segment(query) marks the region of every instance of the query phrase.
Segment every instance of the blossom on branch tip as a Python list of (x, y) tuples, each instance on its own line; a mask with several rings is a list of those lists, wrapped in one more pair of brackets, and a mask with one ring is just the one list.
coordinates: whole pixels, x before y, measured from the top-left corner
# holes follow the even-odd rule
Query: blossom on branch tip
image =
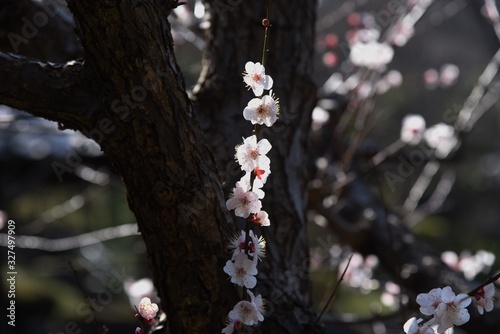
[(489, 312), (493, 310), (494, 306), (493, 298), (495, 293), (495, 288), (493, 283), (490, 283), (477, 291), (474, 295), (473, 297), (479, 313), (483, 316), (484, 311)]
[(258, 273), (255, 262), (248, 259), (247, 255), (243, 253), (239, 253), (234, 258), (234, 262), (231, 260), (227, 261), (225, 266), (223, 269), (225, 273), (231, 276), (231, 282), (240, 286), (244, 286), (247, 288), (251, 288), (255, 287), (256, 283), (256, 279), (254, 275)]
[(145, 297), (140, 301), (139, 306), (139, 313), (142, 318), (150, 325), (154, 324), (155, 320), (154, 319), (159, 309), (157, 304), (155, 303), (151, 303), (151, 302), (150, 298)]
[(269, 127), (273, 125), (276, 121), (278, 117), (279, 111), (279, 104), (277, 100), (271, 95), (266, 95), (259, 98), (254, 98), (249, 101), (243, 112), (244, 119), (251, 121), (252, 124), (257, 124), (262, 125), (264, 124)]
[(273, 80), (270, 76), (265, 74), (265, 67), (258, 62), (254, 63), (249, 61), (245, 65), (245, 70), (243, 79), (249, 88), (251, 88), (255, 96), (261, 96), (264, 90), (268, 90), (272, 88), (273, 84)]
[(233, 190), (233, 196), (226, 201), (226, 205), (229, 210), (235, 209), (235, 215), (241, 217), (246, 218), (252, 213), (256, 213), (260, 211), (262, 204), (257, 194), (245, 187), (243, 187), (244, 185), (238, 182)]
[(256, 135), (252, 135), (251, 137), (245, 138), (243, 144), (236, 147), (236, 156), (237, 160), (240, 165), (242, 170), (249, 172), (253, 170), (259, 166), (270, 166), (270, 160), (266, 155), (272, 147), (267, 139), (261, 139), (258, 143)]

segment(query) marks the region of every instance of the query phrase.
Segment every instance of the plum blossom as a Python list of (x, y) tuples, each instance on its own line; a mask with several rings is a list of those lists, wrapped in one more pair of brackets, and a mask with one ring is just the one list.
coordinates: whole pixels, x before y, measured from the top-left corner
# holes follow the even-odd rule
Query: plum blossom
[(425, 324), (420, 327), (419, 324), (424, 320), (422, 319), (418, 319), (414, 317), (412, 317), (404, 324), (403, 328), (405, 333), (408, 334), (433, 334), (435, 333), (433, 329), (431, 328), (426, 324)]
[(235, 305), (233, 309), (229, 313), (230, 318), (238, 319), (242, 323), (250, 326), (258, 324), (258, 322), (264, 320), (263, 316), (251, 302), (244, 300), (242, 300)]
[(226, 322), (227, 326), (226, 327), (222, 329), (221, 333), (226, 334), (231, 334), (236, 330), (238, 330), (242, 328), (242, 322), (238, 319), (231, 319), (228, 315)]
[(446, 158), (459, 144), (459, 140), (457, 136), (453, 127), (449, 125), (443, 123), (439, 123), (424, 131), (424, 138), (428, 146), (435, 149), (435, 153), (436, 157), (441, 158)]
[(462, 251), (459, 255), (452, 251), (446, 251), (442, 253), (441, 257), (442, 261), (446, 263), (450, 268), (463, 273), (466, 279), (473, 280), (479, 273), (483, 272), (485, 273), (490, 270), (495, 261), (495, 256), (493, 253), (483, 250), (478, 250), (476, 254), (472, 254), (468, 251)]
[(154, 319), (159, 309), (157, 304), (151, 302), (150, 298), (144, 297), (139, 304), (139, 315), (150, 325), (154, 323)]
[(239, 253), (234, 258), (234, 263), (232, 260), (228, 260), (224, 268), (223, 269), (225, 273), (231, 276), (231, 282), (240, 286), (244, 286), (247, 288), (251, 288), (255, 287), (256, 283), (256, 279), (254, 275), (258, 273), (255, 262), (248, 259), (247, 255), (243, 253)]
[(495, 293), (495, 288), (493, 283), (490, 283), (477, 291), (474, 295), (474, 300), (476, 304), (478, 311), (482, 316), (485, 311), (489, 312), (493, 310), (494, 306), (493, 298)]
[(248, 172), (244, 175), (236, 185), (238, 186), (239, 185), (245, 189), (249, 189), (257, 195), (258, 199), (260, 199), (264, 198), (265, 194), (265, 193), (262, 189), (266, 180), (267, 180), (267, 177), (270, 173), (270, 167), (266, 166), (267, 168), (268, 169), (259, 170), (260, 178), (256, 177), (254, 179), (252, 186), (250, 186), (251, 177), (252, 173)]
[(261, 96), (264, 90), (268, 90), (272, 88), (273, 84), (273, 80), (270, 76), (265, 74), (265, 67), (258, 62), (254, 63), (249, 61), (245, 65), (245, 70), (243, 79), (249, 88), (251, 88), (255, 96)]
[(249, 188), (244, 188), (242, 183), (238, 182), (233, 190), (233, 196), (226, 201), (226, 205), (229, 210), (235, 209), (235, 215), (241, 217), (246, 218), (252, 213), (256, 213), (260, 211), (262, 204), (255, 192), (246, 189)]
[[(247, 294), (249, 295), (251, 300), (249, 301), (244, 300), (237, 303), (233, 309), (233, 310), (229, 312), (228, 317), (232, 321), (239, 321), (240, 324), (250, 325), (255, 325), (260, 321), (264, 321), (263, 310), (263, 301), (261, 295), (256, 296), (249, 290), (247, 290)], [(228, 331), (227, 333), (233, 333)]]
[(273, 125), (276, 121), (278, 117), (279, 111), (279, 103), (274, 99), (271, 93), (270, 95), (266, 95), (259, 98), (254, 98), (249, 101), (243, 112), (244, 119), (251, 121), (252, 124), (257, 124), (262, 125), (264, 124), (269, 127)]
[(413, 146), (419, 144), (423, 137), (426, 125), (425, 121), (422, 116), (418, 115), (408, 115), (403, 119), (402, 124), (400, 138), (403, 142)]
[[(257, 255), (257, 258), (261, 258), (265, 256), (265, 240), (263, 236), (257, 237), (251, 229), (249, 233), (250, 239), (249, 246), (248, 255), (252, 256)], [(238, 235), (232, 239), (228, 247), (228, 248), (233, 250), (232, 260), (234, 260), (237, 255), (245, 252), (246, 233), (243, 229)]]
[(261, 211), (253, 215), (251, 220), (252, 222), (261, 226), (270, 226), (270, 222), (267, 211)]
[(354, 43), (351, 47), (349, 58), (353, 65), (361, 67), (365, 67), (372, 70), (378, 70), (384, 68), (387, 64), (391, 62), (394, 54), (393, 48), (389, 44), (385, 43), (380, 43), (375, 41), (371, 41), (367, 43), (358, 42)]
[(250, 297), (251, 301), (250, 301), (253, 306), (254, 306), (258, 313), (258, 319), (259, 321), (263, 321), (264, 317), (263, 315), (264, 311), (264, 303), (261, 295), (260, 294), (256, 296), (249, 290), (247, 290), (247, 293)]
[(441, 290), (441, 303), (436, 307), (435, 316), (438, 319), (439, 323), (437, 330), (439, 332), (443, 332), (454, 325), (461, 325), (469, 321), (470, 316), (466, 308), (471, 302), (471, 298), (466, 294), (461, 294), (457, 295), (452, 291), (451, 287), (447, 286)]
[(416, 301), (420, 306), (420, 312), (425, 315), (432, 316), (441, 302), (441, 288), (436, 288), (427, 293), (422, 293), (417, 296)]
[(270, 159), (266, 155), (272, 147), (267, 139), (262, 139), (257, 142), (257, 138), (254, 134), (251, 137), (245, 138), (242, 145), (237, 146), (236, 151), (236, 157), (238, 162), (243, 170), (249, 172), (260, 166), (270, 166)]

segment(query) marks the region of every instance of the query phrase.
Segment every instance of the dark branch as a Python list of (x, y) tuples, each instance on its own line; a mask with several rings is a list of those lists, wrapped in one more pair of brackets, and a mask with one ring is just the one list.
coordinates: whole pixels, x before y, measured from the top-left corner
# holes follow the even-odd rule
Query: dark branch
[(64, 64), (54, 64), (7, 53), (0, 53), (0, 99), (0, 103), (28, 112), (36, 116), (41, 117), (61, 123), (64, 127), (80, 130), (91, 129), (93, 125), (92, 115), (101, 108), (101, 104), (87, 88), (89, 82), (82, 61), (71, 61)]

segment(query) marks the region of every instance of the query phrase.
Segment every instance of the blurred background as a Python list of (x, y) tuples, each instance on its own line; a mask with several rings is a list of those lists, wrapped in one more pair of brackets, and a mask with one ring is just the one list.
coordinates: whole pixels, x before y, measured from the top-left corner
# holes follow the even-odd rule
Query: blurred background
[[(7, 220), (15, 221), (16, 243), (16, 328), (6, 327), (1, 332), (24, 333), (93, 333), (96, 328), (88, 302), (94, 305), (97, 321), (108, 326), (112, 332), (131, 332), (138, 324), (133, 306), (143, 296), (155, 297), (146, 258), (146, 250), (127, 205), (123, 187), (96, 143), (78, 133), (68, 130), (60, 131), (57, 124), (0, 105), (0, 224), (2, 252), (7, 254)], [(315, 75), (319, 101), (313, 116), (313, 127), (320, 128), (333, 113), (337, 105), (363, 97), (363, 82), (368, 82), (350, 58), (351, 47), (360, 39), (384, 40), (388, 36), (399, 37), (387, 42), (393, 47), (392, 61), (377, 70), (377, 78), (368, 90), (374, 95), (372, 116), (366, 124), (362, 146), (376, 152), (383, 151), (399, 140), (402, 121), (407, 114), (418, 114), (424, 118), (428, 127), (441, 122), (453, 125), (466, 100), (500, 45), (495, 29), (499, 24), (495, 1), (467, 0), (441, 1), (324, 1), (318, 1)], [(414, 169), (404, 180), (393, 183), (382, 180), (387, 204), (404, 218), (405, 224), (440, 252), (444, 261), (468, 278), (482, 280), (499, 267), (500, 242), (500, 117), (495, 97), (496, 68), (493, 77), (485, 91), (492, 92), (489, 110), (481, 116), (470, 130), (460, 135), (461, 144), (453, 155), (440, 161), (441, 168), (429, 178), (429, 183), (412, 209), (407, 198), (427, 163), (412, 164)], [(330, 308), (339, 322), (382, 317), (398, 311), (401, 296), (399, 288), (379, 266), (377, 257), (355, 254), (335, 302)], [(311, 273), (315, 309), (320, 312), (351, 252), (326, 226), (321, 217), (310, 212)], [(188, 1), (171, 15), (178, 62), (184, 72), (188, 88), (195, 85), (201, 68), (205, 8), (200, 1)], [(9, 51), (6, 34), (13, 25), (22, 25), (21, 17), (9, 12), (8, 0), (0, 3), (1, 51)], [(411, 8), (421, 8), (420, 16), (398, 34), (387, 35), (387, 27), (411, 12)], [(382, 171), (397, 173), (402, 163), (395, 154), (380, 163)], [(400, 148), (404, 157), (416, 149), (425, 150), (424, 146)], [(2, 255), (1, 271), (6, 272), (6, 255)], [(69, 17), (63, 7), (61, 17)], [(0, 298), (6, 303), (6, 292)]]

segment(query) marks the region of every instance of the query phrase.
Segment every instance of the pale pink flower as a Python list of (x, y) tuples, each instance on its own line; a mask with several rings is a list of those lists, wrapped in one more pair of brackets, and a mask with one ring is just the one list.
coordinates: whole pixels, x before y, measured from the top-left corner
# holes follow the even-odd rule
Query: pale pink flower
[(261, 295), (260, 294), (256, 296), (249, 290), (247, 290), (247, 292), (251, 299), (251, 303), (255, 308), (257, 311), (258, 315), (258, 319), (259, 321), (263, 321), (264, 319), (264, 315), (263, 317), (264, 311), (264, 302)]
[(262, 204), (255, 192), (248, 190), (243, 185), (238, 182), (233, 190), (233, 196), (226, 201), (226, 205), (229, 210), (235, 209), (235, 215), (241, 217), (246, 218), (252, 213), (256, 213), (260, 211)]
[(272, 88), (273, 84), (273, 80), (270, 76), (265, 74), (265, 70), (264, 66), (259, 63), (247, 62), (245, 66), (244, 78), (243, 79), (250, 89), (251, 88), (255, 96), (261, 96), (264, 90), (268, 90)]
[(264, 124), (269, 127), (273, 125), (276, 121), (278, 117), (279, 111), (279, 103), (272, 96), (272, 94), (266, 95), (259, 98), (254, 98), (248, 102), (248, 104), (243, 111), (243, 115), (245, 119), (251, 121), (252, 124), (257, 124), (262, 125)]
[(493, 283), (491, 283), (478, 290), (474, 296), (474, 300), (476, 304), (478, 311), (481, 315), (485, 312), (489, 312), (493, 310), (494, 306), (493, 298), (495, 293), (495, 288)]
[(447, 124), (442, 123), (438, 123), (424, 131), (424, 138), (428, 146), (435, 149), (435, 153), (436, 157), (441, 158), (445, 158), (455, 149), (459, 146), (459, 140), (457, 136), (453, 127)]
[(231, 282), (240, 286), (244, 286), (247, 288), (253, 288), (256, 284), (256, 280), (255, 276), (258, 272), (255, 262), (248, 259), (247, 255), (243, 253), (239, 253), (234, 258), (234, 263), (232, 260), (228, 260), (224, 268), (223, 269), (225, 273), (231, 276)]
[(254, 303), (244, 300), (237, 303), (233, 309), (233, 310), (228, 313), (230, 318), (238, 319), (244, 324), (250, 326), (258, 324), (258, 322), (264, 320), (263, 314), (259, 311)]
[(257, 143), (257, 136), (253, 135), (244, 139), (243, 144), (236, 147), (236, 157), (238, 162), (243, 170), (249, 172), (260, 166), (266, 166), (270, 165), (270, 160), (266, 155), (272, 147), (267, 139), (262, 139)]
[(401, 141), (408, 144), (413, 146), (419, 144), (423, 137), (426, 125), (425, 121), (422, 116), (418, 115), (408, 115), (403, 119), (400, 137)]
[(269, 217), (267, 212), (262, 210), (262, 211), (259, 212), (253, 215), (252, 220), (253, 223), (263, 226), (270, 226), (270, 222)]
[(422, 293), (417, 296), (416, 301), (420, 306), (420, 312), (425, 315), (432, 316), (441, 302), (441, 288), (436, 288), (427, 293)]
[(139, 304), (139, 313), (142, 318), (149, 322), (151, 320), (155, 318), (157, 313), (159, 309), (157, 304), (151, 302), (150, 298), (144, 297)]
[(422, 319), (418, 319), (414, 317), (412, 318), (411, 318), (404, 324), (403, 328), (405, 333), (408, 334), (435, 334), (434, 330), (425, 324), (420, 327), (419, 324), (424, 320)]
[(386, 43), (380, 43), (375, 41), (371, 41), (367, 43), (359, 42), (355, 43), (351, 46), (351, 50), (349, 58), (353, 65), (361, 67), (365, 67), (374, 70), (382, 69), (386, 65), (391, 62), (394, 54), (393, 48)]
[(261, 175), (260, 179), (256, 177), (255, 176), (253, 184), (254, 185), (250, 186), (250, 183), (252, 172), (248, 172), (236, 183), (237, 187), (238, 185), (245, 189), (249, 189), (257, 195), (258, 199), (260, 199), (264, 198), (265, 194), (265, 192), (261, 189), (264, 185), (263, 179), (265, 181), (267, 179), (267, 175), (270, 174), (270, 167), (267, 167), (266, 173), (262, 174)]
[(226, 322), (226, 327), (222, 329), (221, 333), (226, 334), (231, 334), (236, 330), (238, 330), (242, 328), (242, 322), (238, 319), (231, 319), (228, 315)]
[(471, 302), (471, 298), (466, 294), (461, 294), (457, 295), (452, 291), (451, 287), (447, 286), (441, 290), (441, 303), (437, 307), (434, 315), (439, 322), (438, 329), (437, 327), (438, 332), (443, 332), (454, 325), (461, 325), (469, 321), (470, 316), (466, 308)]

